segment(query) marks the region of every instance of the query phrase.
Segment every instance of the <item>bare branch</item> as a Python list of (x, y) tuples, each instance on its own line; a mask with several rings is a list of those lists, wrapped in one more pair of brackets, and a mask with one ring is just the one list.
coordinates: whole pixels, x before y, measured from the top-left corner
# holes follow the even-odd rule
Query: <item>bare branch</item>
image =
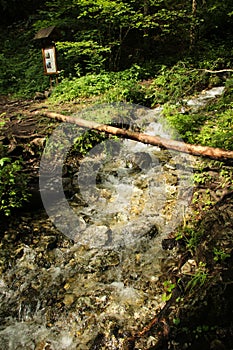
[(227, 159), (233, 159), (233, 151), (228, 151), (223, 149), (205, 146), (188, 144), (183, 142), (173, 140), (159, 137), (160, 136), (153, 136), (141, 133), (123, 129), (104, 124), (100, 124), (92, 121), (88, 121), (80, 118), (69, 116), (65, 116), (57, 113), (51, 112), (43, 112), (37, 111), (33, 114), (39, 115), (38, 114), (42, 115), (46, 117), (73, 124), (86, 128), (108, 133), (124, 138), (130, 139), (144, 143), (153, 145), (158, 146), (164, 149), (169, 149), (174, 150), (185, 153), (201, 156), (208, 157), (212, 159), (218, 159), (222, 160)]

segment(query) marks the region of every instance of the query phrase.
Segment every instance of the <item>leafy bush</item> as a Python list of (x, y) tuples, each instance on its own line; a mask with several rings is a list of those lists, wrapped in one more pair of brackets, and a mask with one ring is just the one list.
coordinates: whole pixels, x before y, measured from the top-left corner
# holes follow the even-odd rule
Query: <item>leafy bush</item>
[[(174, 131), (173, 138), (181, 138), (185, 142), (195, 144), (201, 144), (205, 146), (209, 146), (223, 148), (227, 150), (233, 150), (233, 114), (232, 103), (224, 107), (224, 111), (219, 113), (215, 112), (218, 110), (212, 111), (212, 108), (217, 105), (216, 103), (211, 106), (210, 111), (199, 111), (199, 113), (184, 114), (179, 112), (179, 107), (172, 105), (165, 105), (163, 112), (163, 114), (168, 124)], [(222, 105), (222, 100), (220, 97), (220, 105)]]
[(203, 73), (202, 75), (197, 69), (193, 69), (192, 65), (188, 62), (185, 63), (180, 61), (175, 65), (172, 68), (168, 68), (167, 66), (162, 66), (156, 77), (150, 87), (148, 94), (148, 98), (153, 101), (151, 105), (163, 104), (169, 101), (172, 103), (176, 102), (180, 100), (185, 96), (190, 95), (204, 87), (208, 81), (208, 77)]
[(57, 42), (56, 47), (58, 52), (59, 64), (59, 69), (64, 70), (64, 76), (73, 75), (81, 76), (88, 73), (95, 73), (97, 74), (105, 68), (104, 64), (106, 60), (107, 56), (110, 52), (110, 48), (106, 48), (91, 40), (83, 40), (85, 41), (71, 42)]
[(25, 174), (21, 173), (22, 168), (21, 161), (17, 160), (13, 162), (10, 158), (5, 157), (0, 159), (0, 212), (7, 216), (11, 214), (12, 209), (21, 207), (28, 199), (29, 195), (27, 191), (27, 179)]
[(81, 155), (83, 156), (87, 154), (94, 146), (100, 143), (104, 140), (106, 140), (107, 136), (106, 137), (105, 133), (101, 133), (94, 130), (89, 130), (85, 132), (81, 135), (82, 136), (77, 137), (75, 141), (73, 148), (72, 146), (72, 151), (77, 152)]
[[(182, 138), (182, 140), (189, 143), (200, 144), (207, 146), (218, 147), (228, 150), (233, 150), (233, 113), (232, 106), (233, 86), (232, 79), (230, 78), (226, 80), (224, 94), (212, 100), (202, 108), (195, 112), (189, 112), (186, 107), (185, 113), (181, 113), (182, 108), (183, 108), (181, 99), (177, 104), (171, 103), (172, 99), (163, 106), (163, 115), (168, 123), (168, 126), (174, 130), (173, 138)], [(169, 89), (163, 94), (169, 93)], [(204, 82), (202, 78), (200, 85)]]
[(107, 74), (99, 74), (95, 75), (93, 74), (89, 74), (79, 78), (68, 79), (68, 78), (63, 79), (61, 83), (55, 88), (52, 94), (52, 100), (57, 101), (69, 101), (73, 100), (86, 98), (102, 94), (112, 86), (111, 75)]
[(49, 81), (48, 77), (44, 76), (43, 71), (41, 52), (40, 48), (35, 48), (33, 45), (33, 35), (28, 28), (22, 28), (19, 26), (17, 31), (7, 31), (0, 34), (1, 45), (0, 64), (0, 94), (6, 95), (7, 94), (12, 94), (21, 97), (30, 97), (37, 91), (42, 91), (49, 87)]
[(233, 111), (232, 107), (219, 115), (218, 114), (213, 118), (207, 121), (201, 129), (200, 134), (196, 138), (197, 142), (207, 146), (219, 147), (228, 150), (233, 150)]
[(199, 113), (193, 114), (180, 113), (180, 106), (175, 105), (165, 104), (163, 110), (163, 114), (167, 121), (169, 126), (171, 126), (174, 132), (173, 137), (180, 138), (184, 141), (190, 143), (195, 143), (196, 137), (200, 131), (203, 124), (208, 117), (204, 113), (202, 114)]
[(107, 102), (126, 101), (138, 103), (145, 99), (145, 92), (138, 82), (142, 77), (144, 73), (143, 69), (136, 65), (127, 70), (118, 72), (103, 72), (99, 74), (88, 74), (79, 78), (74, 78), (70, 80), (66, 78), (54, 89), (51, 99), (55, 101), (61, 101), (80, 100), (95, 96), (101, 96), (101, 102)]
[(113, 87), (106, 92), (102, 99), (103, 102), (129, 102), (143, 105), (147, 105), (148, 104), (147, 99), (144, 88), (136, 81), (132, 80), (126, 80), (118, 81), (115, 87)]

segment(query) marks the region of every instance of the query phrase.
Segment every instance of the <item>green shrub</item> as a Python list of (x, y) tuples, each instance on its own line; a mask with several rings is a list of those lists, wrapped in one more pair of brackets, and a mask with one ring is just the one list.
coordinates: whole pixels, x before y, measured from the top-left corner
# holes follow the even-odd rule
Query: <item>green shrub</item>
[(102, 141), (106, 140), (107, 137), (105, 133), (101, 133), (94, 130), (89, 130), (85, 132), (80, 136), (76, 138), (74, 145), (72, 148), (72, 151), (77, 152), (81, 155), (84, 156), (96, 145), (101, 143)]
[(216, 147), (223, 148), (227, 150), (233, 150), (233, 104), (232, 107), (227, 110), (220, 115), (216, 114), (212, 119), (209, 119), (201, 129), (200, 134), (196, 138), (197, 142), (207, 146), (211, 146)]
[(104, 72), (97, 74), (88, 74), (79, 78), (70, 79), (66, 78), (54, 89), (51, 99), (55, 101), (62, 101), (81, 100), (95, 96), (99, 96), (99, 102), (110, 102), (125, 101), (139, 103), (143, 102), (145, 99), (145, 93), (142, 86), (138, 82), (142, 77), (144, 73), (143, 69), (135, 64), (131, 68), (124, 71), (116, 72)]
[(190, 95), (207, 85), (208, 78), (205, 73), (201, 74), (198, 70), (193, 68), (190, 62), (185, 63), (183, 62), (179, 62), (171, 68), (164, 65), (161, 68), (150, 87), (148, 93), (148, 97), (153, 101), (151, 105), (163, 104), (169, 101), (172, 103), (179, 101), (186, 96)]
[(172, 128), (173, 132), (173, 138), (180, 138), (184, 141), (188, 143), (195, 143), (197, 134), (199, 133), (201, 128), (207, 117), (204, 113), (202, 114), (197, 113), (195, 114), (180, 113), (181, 106), (165, 104), (163, 110), (163, 115), (168, 123), (168, 126)]
[(29, 198), (29, 195), (27, 189), (27, 180), (26, 175), (21, 172), (22, 168), (21, 161), (17, 160), (13, 162), (10, 158), (5, 157), (0, 159), (0, 212), (7, 216), (11, 214), (12, 209), (21, 207)]
[(69, 42), (57, 42), (56, 46), (58, 53), (59, 65), (59, 69), (64, 70), (64, 76), (68, 76), (70, 74), (73, 76), (80, 76), (89, 73), (93, 73), (97, 74), (104, 70), (105, 66), (104, 64), (110, 51), (110, 49), (102, 46), (95, 42), (91, 40), (83, 40), (85, 41)]
[(0, 63), (0, 94), (4, 95), (11, 94), (17, 97), (31, 97), (37, 91), (43, 91), (49, 87), (49, 78), (43, 74), (43, 67), (41, 49), (33, 47), (33, 34), (26, 28), (19, 27), (17, 32), (15, 31), (8, 31), (0, 33), (1, 46)]
[(166, 105), (164, 109), (163, 114), (167, 121), (169, 126), (174, 130), (173, 137), (176, 138), (181, 138), (185, 142), (195, 144), (200, 144), (205, 146), (209, 146), (223, 148), (227, 150), (233, 150), (233, 110), (230, 104), (227, 109), (220, 114), (216, 112), (207, 113), (203, 111), (198, 113), (190, 114), (185, 114), (179, 113), (179, 107), (172, 105)]
[(65, 78), (54, 90), (52, 94), (52, 100), (57, 101), (68, 101), (86, 98), (99, 95), (104, 93), (108, 89), (112, 86), (111, 76), (107, 74), (100, 74), (96, 75), (92, 74), (87, 75), (79, 78), (75, 78), (71, 79)]

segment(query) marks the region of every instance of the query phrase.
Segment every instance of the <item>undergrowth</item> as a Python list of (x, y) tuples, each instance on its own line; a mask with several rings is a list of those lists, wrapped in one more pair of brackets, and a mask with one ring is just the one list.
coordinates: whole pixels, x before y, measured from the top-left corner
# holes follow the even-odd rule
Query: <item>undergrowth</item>
[(49, 78), (43, 74), (42, 57), (40, 48), (35, 46), (35, 42), (32, 40), (34, 35), (28, 26), (24, 23), (19, 23), (13, 28), (9, 27), (1, 31), (0, 36), (1, 45), (0, 58), (0, 94), (5, 95), (11, 94), (9, 95), (19, 98), (27, 98), (32, 96), (37, 91), (43, 91), (48, 88)]
[(90, 74), (80, 77), (75, 77), (71, 79), (65, 78), (61, 82), (54, 90), (50, 101), (59, 101), (63, 102), (68, 101), (76, 101), (81, 102), (85, 99), (98, 96), (98, 101), (112, 103), (110, 102), (126, 101), (134, 103), (142, 104), (146, 102), (147, 97), (144, 92), (143, 87), (138, 83), (146, 73), (140, 66), (135, 65), (125, 71), (115, 72), (102, 72), (98, 74)]
[(27, 189), (27, 183), (28, 181), (26, 176), (23, 172), (22, 174), (23, 164), (22, 160), (17, 160), (13, 161), (7, 157), (2, 157), (0, 160), (0, 214), (5, 214), (3, 215), (9, 216), (13, 209), (22, 207), (23, 204), (28, 200), (30, 196)]
[(206, 146), (219, 147), (228, 150), (233, 150), (233, 102), (232, 104), (233, 88), (232, 79), (228, 78), (225, 84), (225, 91), (223, 95), (215, 99), (210, 101), (208, 105), (195, 112), (189, 110), (185, 104), (179, 103), (174, 104), (170, 102), (164, 105), (163, 112), (164, 118), (167, 120), (168, 124), (174, 131), (173, 137), (182, 139), (185, 142), (193, 144), (200, 144)]

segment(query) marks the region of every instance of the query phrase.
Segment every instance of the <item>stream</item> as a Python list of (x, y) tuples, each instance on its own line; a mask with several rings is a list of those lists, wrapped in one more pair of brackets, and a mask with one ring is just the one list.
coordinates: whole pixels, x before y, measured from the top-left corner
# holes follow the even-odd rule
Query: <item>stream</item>
[[(84, 133), (74, 126), (62, 123), (53, 133), (46, 144), (40, 167), (40, 191), (44, 208), (23, 212), (8, 224), (1, 242), (0, 265), (1, 272), (0, 283), (1, 322), (0, 331), (0, 349), (5, 350), (27, 349), (40, 350), (83, 349), (127, 349), (125, 341), (132, 334), (143, 329), (165, 305), (163, 282), (177, 259), (177, 249), (163, 250), (162, 243), (189, 215), (193, 189), (192, 177), (195, 158), (189, 155), (162, 149), (130, 140), (107, 139), (90, 150), (70, 176), (64, 175), (64, 166), (69, 150), (74, 143), (78, 133)], [(147, 134), (171, 138), (173, 133), (164, 123), (161, 117), (161, 108), (150, 110), (140, 106), (119, 105), (100, 105), (81, 113), (81, 118), (94, 119), (94, 115), (109, 114), (118, 117), (124, 114), (128, 121)], [(187, 101), (187, 106), (195, 109), (223, 92), (223, 87), (214, 88), (194, 99)], [(156, 338), (150, 336), (143, 345), (138, 342), (138, 347), (144, 348), (156, 345)]]

